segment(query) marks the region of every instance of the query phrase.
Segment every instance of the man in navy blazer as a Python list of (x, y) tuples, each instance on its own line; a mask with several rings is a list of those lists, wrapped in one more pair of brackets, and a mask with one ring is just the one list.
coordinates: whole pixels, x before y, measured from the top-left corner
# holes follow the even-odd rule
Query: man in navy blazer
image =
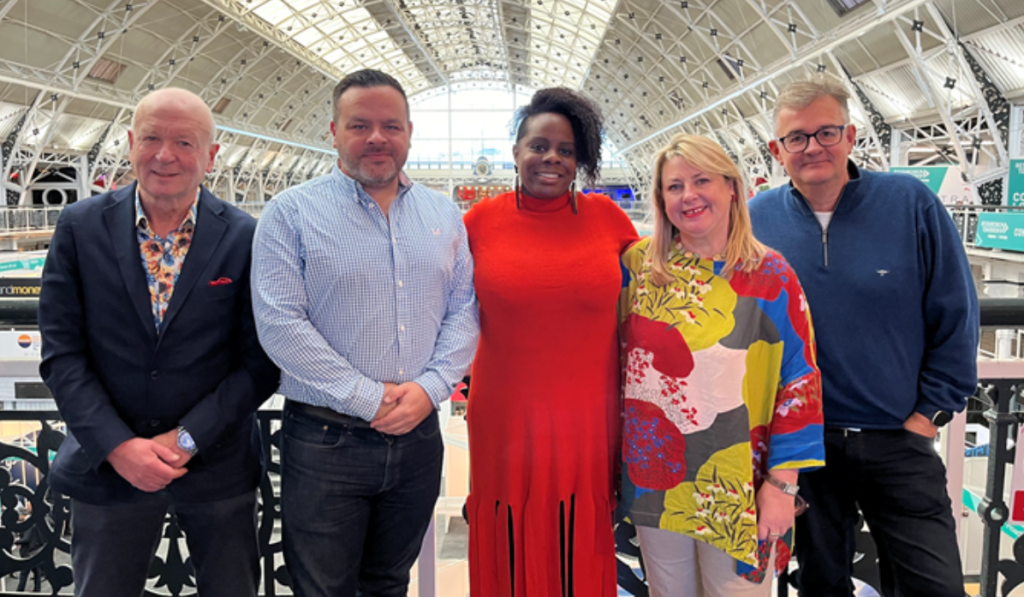
[(259, 346), (253, 319), (249, 279), (254, 218), (212, 196), (201, 184), (205, 173), (211, 171), (218, 147), (213, 143), (214, 125), (211, 112), (199, 97), (178, 88), (153, 92), (138, 104), (129, 135), (130, 155), (137, 183), (67, 206), (58, 221), (43, 272), (39, 311), (42, 346), (41, 376), (51, 390), (69, 431), (48, 476), (53, 488), (72, 497), (73, 530), (72, 555), (77, 597), (138, 597), (143, 593), (149, 564), (159, 542), (167, 510), (172, 507), (184, 531), (202, 597), (243, 597), (256, 594), (260, 569), (255, 521), (256, 491), (264, 466), (254, 411), (277, 389), (279, 372)]

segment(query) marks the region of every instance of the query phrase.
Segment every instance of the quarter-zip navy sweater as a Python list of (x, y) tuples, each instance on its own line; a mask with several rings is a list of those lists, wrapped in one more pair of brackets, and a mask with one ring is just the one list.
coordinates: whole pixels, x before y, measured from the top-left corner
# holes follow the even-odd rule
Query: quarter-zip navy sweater
[(977, 298), (968, 262), (954, 224), (936, 195), (917, 179), (902, 174), (861, 171), (851, 162), (848, 166), (851, 178), (840, 197), (829, 225), (823, 229), (805, 198), (791, 184), (760, 193), (748, 203), (755, 237), (781, 253), (796, 271), (810, 306), (817, 345), (818, 364), (822, 372), (824, 420), (827, 426), (873, 429), (897, 429), (915, 410), (930, 418), (937, 410), (960, 411), (975, 388), (979, 317)]

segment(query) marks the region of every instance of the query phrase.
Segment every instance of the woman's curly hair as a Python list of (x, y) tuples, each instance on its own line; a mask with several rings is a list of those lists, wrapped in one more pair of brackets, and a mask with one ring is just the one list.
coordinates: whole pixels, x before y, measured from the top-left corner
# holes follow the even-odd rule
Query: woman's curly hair
[(516, 144), (522, 139), (526, 132), (526, 123), (531, 117), (546, 113), (560, 114), (569, 120), (573, 132), (578, 170), (582, 172), (586, 186), (594, 186), (600, 177), (603, 119), (598, 105), (578, 92), (564, 87), (540, 89), (534, 94), (530, 103), (518, 109), (513, 122)]

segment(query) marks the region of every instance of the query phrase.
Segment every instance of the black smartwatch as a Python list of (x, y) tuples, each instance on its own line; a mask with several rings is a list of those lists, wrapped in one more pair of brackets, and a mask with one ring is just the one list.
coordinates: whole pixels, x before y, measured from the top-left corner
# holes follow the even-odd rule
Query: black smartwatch
[(931, 423), (937, 427), (942, 427), (949, 423), (952, 418), (952, 414), (947, 411), (939, 410), (934, 413), (931, 418)]

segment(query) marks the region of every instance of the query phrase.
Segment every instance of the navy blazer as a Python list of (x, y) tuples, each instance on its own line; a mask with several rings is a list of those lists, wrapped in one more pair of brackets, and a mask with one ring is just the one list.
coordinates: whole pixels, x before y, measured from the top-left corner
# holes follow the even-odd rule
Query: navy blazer
[(136, 499), (144, 495), (116, 473), (105, 457), (116, 447), (132, 437), (150, 438), (183, 425), (197, 442), (198, 454), (187, 464), (188, 472), (166, 488), (175, 498), (192, 503), (234, 497), (257, 487), (264, 467), (254, 411), (278, 388), (279, 372), (260, 347), (253, 318), (250, 288), (250, 254), (256, 219), (221, 201), (202, 187), (194, 235), (158, 335), (154, 323), (150, 295), (136, 234), (135, 184), (81, 201), (64, 208), (57, 223), (43, 271), (39, 308), (42, 354), (40, 372), (68, 426), (68, 434), (48, 475), (52, 488), (83, 501), (98, 504)]

